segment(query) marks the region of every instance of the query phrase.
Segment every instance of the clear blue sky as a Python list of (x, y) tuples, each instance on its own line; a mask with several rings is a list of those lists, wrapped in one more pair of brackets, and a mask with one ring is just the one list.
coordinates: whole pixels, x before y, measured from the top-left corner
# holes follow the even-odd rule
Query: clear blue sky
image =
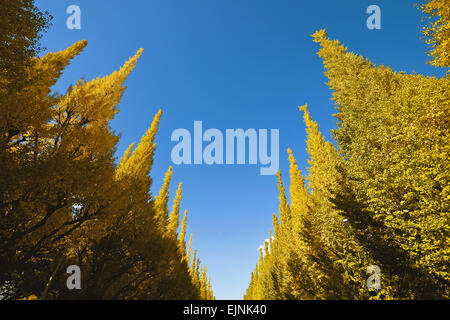
[[(388, 65), (399, 71), (442, 75), (439, 71), (426, 64), (426, 46), (420, 36), (421, 15), (410, 0), (350, 0), (338, 1), (270, 0), (195, 0), (189, 1), (157, 0), (38, 0), (37, 5), (54, 16), (53, 25), (42, 41), (49, 51), (60, 50), (81, 39), (88, 39), (88, 47), (70, 66), (55, 89), (64, 93), (69, 84), (82, 77), (88, 79), (109, 74), (120, 66), (141, 47), (146, 50), (126, 84), (128, 88), (120, 105), (120, 112), (112, 123), (113, 128), (122, 134), (117, 153), (118, 158), (131, 142), (138, 142), (147, 129), (159, 107), (164, 111), (157, 139), (157, 153), (151, 174), (154, 182), (152, 193), (157, 194), (167, 168), (172, 165), (170, 155), (175, 143), (170, 140), (172, 130), (186, 128), (193, 132), (193, 120), (202, 120), (204, 128), (232, 129), (237, 128), (280, 129), (280, 166), (286, 182), (288, 173), (287, 148), (292, 148), (301, 168), (306, 168), (305, 132), (298, 106), (308, 103), (312, 117), (317, 121), (323, 133), (330, 139), (329, 130), (335, 126), (331, 93), (326, 84), (322, 62), (317, 55), (318, 48), (309, 35), (325, 27), (330, 37), (338, 39), (351, 50), (370, 58), (375, 63)], [(178, 182), (183, 182), (182, 210), (188, 209), (188, 233), (194, 233), (193, 246), (198, 249), (201, 262), (208, 267), (216, 299), (241, 299), (259, 255), (257, 249), (268, 236), (273, 213), (278, 211), (276, 176), (260, 176), (258, 166), (195, 166), (175, 166), (171, 190), (173, 196)], [(382, 13), (382, 30), (368, 30), (366, 26), (366, 8), (373, 3), (379, 5)], [(66, 8), (72, 4), (80, 6), (82, 13), (82, 30), (67, 30), (66, 25)]]

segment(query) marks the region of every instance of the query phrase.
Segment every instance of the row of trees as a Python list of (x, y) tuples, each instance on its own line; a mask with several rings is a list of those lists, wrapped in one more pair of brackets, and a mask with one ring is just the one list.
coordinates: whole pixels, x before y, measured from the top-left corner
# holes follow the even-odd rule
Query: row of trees
[[(302, 107), (307, 134), (307, 149), (309, 156), (308, 172), (305, 179), (298, 168), (293, 153), (289, 150), (290, 174), (289, 203), (286, 196), (280, 173), (278, 179), (280, 205), (278, 214), (273, 217), (274, 234), (262, 250), (244, 298), (249, 299), (415, 299), (450, 298), (450, 79), (450, 75), (440, 78), (397, 72), (388, 67), (375, 65), (368, 60), (349, 51), (337, 41), (329, 39), (322, 29), (313, 35), (314, 41), (320, 44), (319, 56), (323, 59), (326, 72), (337, 108), (337, 128), (332, 133), (338, 147), (324, 139), (315, 122), (311, 119), (306, 106)], [(422, 10), (433, 18), (424, 30), (431, 48), (432, 65), (448, 68), (450, 64), (450, 7), (447, 0), (432, 0), (421, 6)], [(381, 273), (381, 289), (370, 290), (366, 284), (368, 266), (379, 266)]]
[[(0, 23), (0, 297), (6, 299), (20, 299), (30, 297), (48, 299), (214, 299), (206, 268), (201, 266), (195, 250), (191, 259), (191, 239), (187, 249), (185, 242), (187, 215), (185, 211), (180, 227), (181, 183), (178, 188), (172, 208), (169, 213), (169, 188), (172, 172), (170, 167), (158, 196), (154, 197), (149, 193), (153, 181), (149, 175), (156, 147), (155, 137), (162, 112), (157, 113), (149, 129), (135, 149), (133, 144), (127, 149), (119, 164), (115, 163), (114, 155), (119, 137), (108, 125), (118, 111), (118, 106), (125, 89), (123, 84), (135, 66), (142, 53), (142, 48), (119, 69), (108, 76), (88, 81), (80, 80), (63, 95), (52, 93), (51, 89), (74, 57), (82, 52), (87, 44), (84, 40), (74, 44), (65, 50), (38, 57), (40, 35), (48, 28), (51, 17), (37, 9), (32, 0), (19, 0), (3, 2)], [(68, 290), (66, 269), (70, 264), (81, 267), (82, 290)]]

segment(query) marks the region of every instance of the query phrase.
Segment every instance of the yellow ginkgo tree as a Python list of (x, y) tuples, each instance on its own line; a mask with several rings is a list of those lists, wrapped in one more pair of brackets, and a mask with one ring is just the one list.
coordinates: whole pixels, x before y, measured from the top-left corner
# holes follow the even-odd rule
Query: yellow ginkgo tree
[[(261, 257), (244, 298), (251, 299), (268, 298), (260, 292), (272, 292), (275, 283), (281, 285), (281, 296), (271, 295), (268, 299), (365, 299), (370, 297), (380, 299), (433, 299), (450, 298), (450, 87), (449, 74), (441, 78), (393, 71), (390, 67), (375, 64), (363, 57), (351, 52), (338, 41), (329, 38), (325, 30), (320, 30), (312, 36), (320, 46), (319, 55), (323, 60), (325, 72), (336, 108), (337, 129), (332, 131), (336, 146), (325, 140), (310, 117), (306, 106), (302, 108), (307, 129), (307, 150), (310, 158), (306, 185), (290, 150), (290, 207), (281, 191), (280, 218), (274, 218), (275, 239), (270, 245), (268, 257)], [(450, 7), (446, 0), (430, 0), (419, 6), (431, 19), (423, 31), (431, 47), (431, 64), (448, 69), (450, 53)], [(380, 269), (382, 282), (379, 290), (366, 286), (367, 270), (373, 270), (374, 266)], [(276, 276), (266, 276), (268, 270), (277, 270)]]
[[(119, 136), (111, 129), (110, 122), (119, 111), (118, 107), (125, 89), (124, 83), (135, 67), (144, 50), (139, 50), (118, 70), (109, 75), (88, 81), (80, 80), (63, 95), (56, 94), (51, 90), (73, 58), (82, 52), (88, 43), (82, 40), (64, 50), (37, 57), (39, 33), (46, 28), (47, 19), (29, 0), (9, 3), (0, 27), (7, 33), (0, 35), (5, 44), (0, 52), (0, 200), (0, 298), (15, 299), (33, 297), (44, 299), (214, 299), (205, 267), (199, 272), (199, 261), (190, 262), (185, 251), (186, 215), (182, 223), (182, 231), (178, 234), (181, 185), (178, 190), (173, 211), (169, 218), (167, 207), (171, 169), (168, 174), (158, 197), (153, 198), (150, 192), (152, 181), (150, 174), (156, 148), (155, 138), (162, 112), (157, 112), (149, 129), (136, 147), (132, 143), (117, 165), (114, 155)], [(66, 268), (72, 264), (81, 267), (82, 290), (68, 290)], [(23, 19), (24, 28), (7, 29), (3, 24), (8, 18)], [(195, 264), (196, 274), (190, 274), (190, 266)]]

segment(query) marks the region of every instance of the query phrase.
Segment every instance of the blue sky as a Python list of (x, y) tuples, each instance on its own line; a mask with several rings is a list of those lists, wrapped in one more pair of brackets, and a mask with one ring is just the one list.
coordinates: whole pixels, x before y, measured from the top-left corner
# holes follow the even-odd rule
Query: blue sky
[[(36, 5), (54, 15), (53, 25), (42, 41), (48, 51), (61, 50), (81, 39), (88, 39), (88, 47), (67, 69), (55, 90), (63, 93), (71, 83), (82, 77), (87, 80), (113, 72), (140, 48), (145, 48), (144, 54), (126, 84), (128, 88), (119, 107), (121, 111), (112, 122), (112, 127), (122, 134), (117, 153), (118, 158), (130, 143), (139, 141), (160, 107), (164, 112), (157, 138), (157, 151), (152, 172), (153, 182), (152, 193), (157, 194), (166, 171), (172, 163), (170, 155), (175, 143), (170, 138), (174, 129), (185, 128), (193, 132), (194, 120), (202, 120), (204, 129), (216, 128), (225, 133), (225, 129), (280, 129), (280, 168), (287, 183), (288, 165), (286, 149), (291, 147), (303, 172), (307, 165), (304, 124), (297, 106), (308, 103), (310, 112), (327, 138), (331, 139), (329, 130), (334, 128), (334, 108), (324, 75), (322, 62), (317, 55), (318, 45), (312, 42), (310, 35), (319, 29), (326, 28), (329, 36), (339, 40), (351, 50), (370, 58), (374, 63), (390, 65), (394, 70), (441, 76), (443, 71), (427, 65), (426, 46), (420, 35), (421, 15), (410, 0), (346, 0), (342, 1), (264, 0), (157, 0), (38, 0)], [(273, 213), (278, 211), (276, 176), (260, 176), (259, 165), (210, 166), (204, 165), (175, 166), (171, 190), (173, 196), (178, 182), (183, 182), (182, 210), (188, 209), (188, 233), (194, 233), (193, 246), (198, 249), (201, 262), (208, 267), (216, 299), (241, 299), (259, 255), (257, 249), (268, 236)], [(381, 7), (382, 30), (369, 30), (366, 26), (366, 8), (373, 3)], [(81, 30), (69, 30), (66, 26), (66, 8), (71, 4), (79, 5), (82, 13)]]

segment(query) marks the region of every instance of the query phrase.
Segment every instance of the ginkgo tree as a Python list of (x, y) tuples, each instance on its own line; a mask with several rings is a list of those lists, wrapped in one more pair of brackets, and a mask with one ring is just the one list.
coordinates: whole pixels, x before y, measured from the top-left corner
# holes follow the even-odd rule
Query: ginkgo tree
[[(191, 261), (185, 251), (186, 215), (178, 234), (181, 185), (178, 189), (172, 213), (168, 217), (169, 173), (158, 197), (153, 198), (150, 192), (152, 181), (150, 173), (156, 148), (155, 138), (162, 112), (157, 113), (149, 129), (136, 147), (132, 144), (117, 165), (114, 156), (119, 136), (110, 128), (110, 122), (119, 111), (118, 107), (125, 89), (124, 84), (143, 52), (142, 48), (118, 70), (109, 75), (88, 81), (80, 80), (64, 94), (56, 94), (51, 90), (73, 58), (80, 54), (87, 45), (86, 41), (77, 42), (65, 50), (38, 56), (40, 34), (48, 25), (49, 17), (39, 12), (32, 1), (23, 0), (19, 2), (8, 2), (0, 20), (2, 47), (0, 54), (0, 233), (0, 294), (2, 298), (18, 299), (32, 296), (41, 299), (214, 299), (206, 268), (200, 270), (198, 257)], [(82, 290), (68, 290), (66, 268), (71, 265), (79, 265), (82, 275)], [(24, 28), (8, 28), (8, 23), (24, 24)]]
[[(282, 182), (278, 178), (280, 204), (279, 217), (274, 217), (274, 239), (261, 257), (251, 277), (250, 284), (244, 298), (249, 299), (360, 299), (372, 298), (385, 299), (433, 299), (450, 298), (450, 124), (449, 38), (450, 7), (445, 0), (431, 0), (419, 6), (431, 19), (423, 30), (430, 47), (431, 65), (447, 69), (446, 76), (439, 78), (395, 71), (383, 65), (378, 66), (367, 59), (351, 52), (338, 41), (329, 39), (325, 30), (320, 30), (312, 36), (320, 46), (319, 55), (323, 60), (325, 72), (336, 108), (337, 129), (331, 131), (337, 146), (325, 141), (305, 107), (301, 107), (307, 129), (307, 150), (310, 158), (306, 185), (290, 150), (290, 194), (291, 204), (287, 203)], [(381, 271), (382, 282), (379, 291), (366, 287), (367, 269)]]

